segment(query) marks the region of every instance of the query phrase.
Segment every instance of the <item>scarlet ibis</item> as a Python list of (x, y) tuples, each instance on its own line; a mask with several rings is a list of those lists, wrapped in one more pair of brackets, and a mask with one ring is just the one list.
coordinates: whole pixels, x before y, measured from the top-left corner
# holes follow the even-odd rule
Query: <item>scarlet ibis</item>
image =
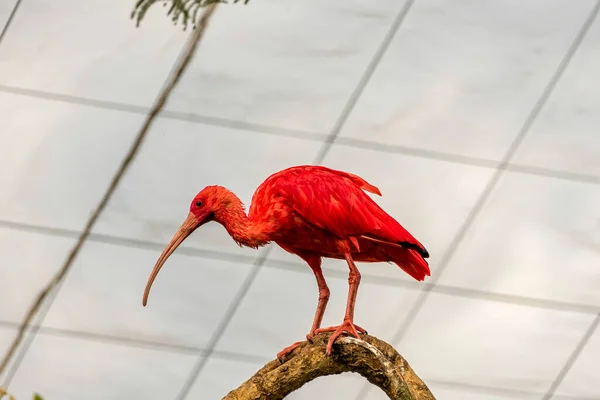
[[(425, 260), (429, 255), (425, 247), (394, 219), (376, 204), (364, 191), (381, 196), (380, 190), (357, 175), (320, 166), (294, 166), (272, 174), (256, 190), (247, 216), (241, 200), (232, 192), (222, 186), (207, 186), (196, 195), (191, 203), (189, 214), (159, 258), (148, 280), (143, 297), (143, 305), (146, 305), (151, 286), (165, 261), (194, 230), (207, 222), (214, 221), (222, 225), (238, 245), (256, 248), (274, 242), (286, 251), (302, 258), (314, 272), (319, 290), (318, 303), (311, 330), (306, 336), (308, 340), (320, 332), (334, 332), (329, 339), (326, 351), (330, 355), (335, 339), (345, 332), (359, 338), (359, 333), (367, 333), (364, 329), (354, 324), (354, 307), (361, 275), (354, 262), (393, 262), (412, 277), (419, 281), (430, 275), (430, 268)], [(341, 325), (324, 328), (320, 327), (330, 293), (321, 269), (321, 258), (346, 259), (349, 269), (349, 289), (345, 315)], [(279, 358), (301, 344), (297, 342), (278, 353)]]

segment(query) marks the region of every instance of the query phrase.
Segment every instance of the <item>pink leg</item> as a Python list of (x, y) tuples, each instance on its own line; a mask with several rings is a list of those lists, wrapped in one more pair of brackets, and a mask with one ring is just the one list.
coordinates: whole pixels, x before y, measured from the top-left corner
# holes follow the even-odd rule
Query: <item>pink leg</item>
[[(321, 267), (321, 257), (302, 257), (308, 264), (314, 272), (318, 284), (319, 294), (318, 303), (313, 322), (311, 330), (305, 337), (310, 341), (314, 335), (316, 330), (320, 327), (327, 304), (330, 296), (330, 292), (323, 275)], [(285, 348), (277, 354), (277, 358), (280, 358), (297, 347), (304, 342), (297, 342)]]
[(350, 254), (348, 252), (345, 256), (347, 262), (350, 270), (348, 279), (349, 285), (349, 289), (346, 312), (345, 315), (344, 320), (341, 325), (317, 329), (313, 332), (316, 334), (323, 332), (333, 331), (334, 333), (329, 339), (326, 352), (329, 356), (331, 352), (334, 341), (345, 332), (350, 334), (360, 339), (359, 333), (367, 333), (364, 329), (354, 324), (353, 320), (354, 316), (354, 311), (358, 288), (361, 276)]
[(319, 292), (318, 304), (314, 318), (311, 330), (307, 336), (309, 340), (314, 336), (314, 332), (320, 327), (330, 295), (330, 291), (327, 285), (322, 272), (321, 265), (321, 261), (320, 257), (314, 262), (308, 262), (312, 269), (315, 275), (317, 281)]

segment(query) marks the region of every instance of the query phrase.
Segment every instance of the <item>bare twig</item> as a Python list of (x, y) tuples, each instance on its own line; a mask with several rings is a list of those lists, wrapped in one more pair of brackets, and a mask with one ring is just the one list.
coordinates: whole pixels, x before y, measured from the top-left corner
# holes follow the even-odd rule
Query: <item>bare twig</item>
[(194, 31), (182, 51), (166, 83), (149, 113), (134, 142), (120, 166), (99, 204), (88, 221), (81, 235), (62, 266), (39, 294), (29, 309), (20, 325), (18, 332), (0, 364), (0, 375), (3, 373), (21, 342), (34, 317), (47, 297), (60, 283), (70, 269), (82, 246), (86, 240), (100, 215), (106, 207), (111, 197), (126, 171), (131, 164), (136, 154), (143, 142), (153, 121), (162, 109), (174, 87), (175, 87), (186, 68), (189, 64), (204, 33), (211, 16), (216, 8), (217, 2), (206, 7), (197, 27)]
[(372, 336), (361, 335), (362, 341), (352, 337), (341, 337), (336, 340), (331, 355), (325, 354), (327, 341), (331, 334), (323, 333), (314, 337), (311, 343), (305, 342), (282, 360), (274, 360), (268, 363), (252, 377), (227, 395), (222, 400), (280, 400), (310, 381), (318, 377), (349, 372), (358, 373), (385, 392), (391, 400), (436, 400), (428, 388), (414, 372), (406, 360), (390, 345)]

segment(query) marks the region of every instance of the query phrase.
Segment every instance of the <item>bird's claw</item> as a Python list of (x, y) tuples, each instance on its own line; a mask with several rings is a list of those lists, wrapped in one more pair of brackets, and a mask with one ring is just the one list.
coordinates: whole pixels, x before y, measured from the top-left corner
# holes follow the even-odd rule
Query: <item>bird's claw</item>
[[(353, 322), (349, 320), (345, 320), (343, 324), (338, 326), (333, 326), (324, 328), (320, 328), (316, 329), (311, 337), (311, 338), (315, 336), (314, 335), (325, 332), (335, 332), (339, 327), (343, 326), (346, 321), (352, 325), (357, 333), (364, 334), (368, 334), (366, 330), (363, 328), (359, 326), (354, 324)], [(353, 332), (348, 332), (351, 333)]]
[(303, 343), (302, 341), (298, 341), (289, 346), (285, 348), (277, 354), (277, 359), (281, 362), (283, 362), (282, 359), (284, 356), (292, 352), (292, 351)]
[[(289, 346), (285, 348), (277, 354), (277, 358), (278, 358), (281, 363), (282, 361), (282, 357), (288, 354), (294, 350), (297, 347), (303, 343), (302, 341), (298, 341), (300, 342), (296, 342)], [(311, 331), (306, 335), (306, 339), (309, 343), (313, 344), (314, 343), (312, 339), (315, 335), (315, 331)]]
[(315, 335), (315, 331), (314, 330), (310, 332), (306, 335), (306, 337), (307, 341), (312, 344), (314, 343), (312, 339), (313, 339)]
[[(326, 354), (330, 355), (334, 341), (343, 333), (347, 333), (359, 339), (360, 339), (359, 333), (362, 334), (367, 334), (367, 331), (363, 328), (354, 324), (350, 319), (345, 319), (341, 325), (322, 328), (319, 328), (306, 334), (306, 340), (313, 345), (313, 339), (315, 335), (325, 332), (334, 332), (329, 339), (327, 345)], [(291, 352), (303, 343), (302, 341), (298, 341), (280, 351), (277, 355), (277, 359), (283, 364), (282, 358)]]
[(367, 334), (366, 330), (355, 324), (349, 319), (345, 319), (340, 326), (333, 326), (324, 328), (320, 328), (314, 331), (314, 334), (318, 334), (324, 332), (334, 332), (329, 339), (327, 344), (326, 353), (328, 355), (330, 355), (334, 341), (343, 333), (347, 333), (359, 339), (360, 339), (359, 333)]

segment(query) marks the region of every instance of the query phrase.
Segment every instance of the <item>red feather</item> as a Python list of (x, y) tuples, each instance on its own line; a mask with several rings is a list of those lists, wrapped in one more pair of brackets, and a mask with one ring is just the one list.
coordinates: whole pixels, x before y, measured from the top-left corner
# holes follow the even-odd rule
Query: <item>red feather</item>
[(282, 247), (295, 254), (310, 254), (334, 258), (344, 258), (344, 250), (350, 248), (353, 258), (357, 261), (375, 262), (382, 261), (392, 261), (415, 279), (422, 280), (431, 274), (428, 265), (424, 258), (428, 258), (428, 251), (412, 235), (373, 201), (364, 191), (380, 195), (379, 189), (358, 176), (320, 166), (299, 166), (286, 169), (270, 176), (255, 192), (249, 214), (250, 220), (265, 219), (264, 224), (277, 220), (277, 229), (272, 238)]

